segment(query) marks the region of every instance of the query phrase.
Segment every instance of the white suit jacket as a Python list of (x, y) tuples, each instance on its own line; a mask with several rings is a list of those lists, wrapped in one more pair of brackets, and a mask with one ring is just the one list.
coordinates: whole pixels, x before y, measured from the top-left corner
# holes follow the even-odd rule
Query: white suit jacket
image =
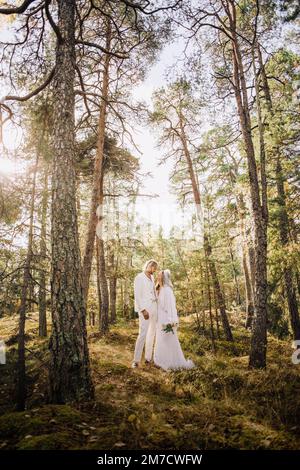
[(139, 313), (145, 309), (149, 312), (157, 312), (157, 298), (154, 280), (154, 278), (151, 274), (151, 279), (149, 279), (147, 275), (143, 272), (141, 272), (135, 277), (134, 284), (135, 311)]

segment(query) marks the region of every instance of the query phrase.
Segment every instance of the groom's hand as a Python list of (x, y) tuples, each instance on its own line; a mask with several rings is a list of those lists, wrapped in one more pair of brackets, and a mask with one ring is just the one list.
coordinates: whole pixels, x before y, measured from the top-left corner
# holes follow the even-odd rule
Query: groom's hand
[(143, 314), (145, 320), (148, 320), (149, 318), (149, 312), (148, 314), (147, 310), (143, 309), (145, 310), (142, 310), (142, 314)]

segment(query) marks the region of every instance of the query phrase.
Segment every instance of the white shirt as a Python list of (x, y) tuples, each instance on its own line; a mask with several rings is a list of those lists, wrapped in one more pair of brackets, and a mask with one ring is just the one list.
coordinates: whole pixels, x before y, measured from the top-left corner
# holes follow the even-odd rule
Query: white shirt
[(157, 298), (155, 286), (154, 279), (153, 275), (151, 275), (151, 280), (144, 272), (140, 272), (135, 278), (134, 285), (135, 310), (135, 311), (140, 313), (142, 310), (146, 309), (150, 313), (157, 309)]

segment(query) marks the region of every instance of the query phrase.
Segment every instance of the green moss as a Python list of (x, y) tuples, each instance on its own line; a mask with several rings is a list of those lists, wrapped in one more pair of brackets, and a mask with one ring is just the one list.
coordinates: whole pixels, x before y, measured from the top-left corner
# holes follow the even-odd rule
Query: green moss
[[(88, 449), (127, 448), (186, 449), (187, 443), (190, 449), (216, 449), (220, 448), (243, 449), (299, 449), (300, 395), (300, 369), (290, 362), (291, 347), (287, 342), (269, 336), (268, 355), (268, 369), (264, 371), (248, 370), (247, 349), (249, 345), (249, 333), (242, 328), (234, 330), (235, 346), (223, 340), (216, 341), (218, 351), (213, 354), (209, 337), (196, 333), (188, 319), (182, 319), (180, 337), (185, 355), (192, 358), (197, 365), (196, 369), (166, 373), (153, 367), (141, 367), (132, 371), (130, 365), (136, 332), (134, 325), (116, 325), (108, 336), (90, 335), (91, 362), (95, 385), (95, 401), (70, 405), (35, 405), (42, 402), (47, 382), (40, 360), (47, 361), (48, 351), (46, 345), (35, 338), (28, 345), (29, 349), (36, 352), (29, 358), (29, 410), (21, 413), (9, 412), (9, 405), (5, 404), (6, 414), (0, 417), (0, 438), (8, 449)], [(10, 372), (0, 379), (7, 392)], [(17, 356), (11, 347), (9, 352), (13, 369)]]
[(23, 439), (27, 435), (47, 434), (64, 429), (70, 429), (88, 418), (86, 416), (70, 406), (66, 405), (47, 405), (33, 411), (7, 413), (0, 417), (0, 436), (3, 440), (11, 438), (13, 442), (17, 442)]
[(24, 412), (19, 413), (15, 412), (17, 413), (12, 413), (6, 414), (0, 417), (0, 438), (16, 437), (21, 433), (25, 434), (27, 430), (32, 428), (37, 430), (43, 425), (43, 421), (40, 419), (35, 419), (37, 418), (31, 419), (25, 416), (28, 414)]
[(88, 440), (86, 448), (92, 450), (92, 449), (96, 450), (107, 449), (113, 448), (120, 440), (127, 442), (127, 448), (130, 448), (130, 440), (128, 440), (128, 435), (125, 439), (121, 438), (120, 426), (112, 424), (108, 428), (108, 426), (99, 427), (93, 434), (93, 441)]
[(17, 447), (18, 450), (59, 450), (70, 449), (74, 444), (74, 437), (67, 432), (59, 432), (56, 433), (40, 435), (22, 439), (18, 444)]
[(102, 371), (112, 375), (122, 375), (127, 373), (128, 372), (128, 368), (125, 364), (115, 363), (103, 361), (97, 361), (97, 365)]

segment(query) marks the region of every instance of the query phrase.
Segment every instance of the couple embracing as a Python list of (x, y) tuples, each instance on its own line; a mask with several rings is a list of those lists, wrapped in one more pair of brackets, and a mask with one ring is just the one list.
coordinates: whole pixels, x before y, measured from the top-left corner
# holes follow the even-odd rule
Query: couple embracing
[(158, 267), (158, 263), (154, 260), (149, 260), (144, 266), (143, 272), (139, 273), (135, 278), (134, 285), (135, 311), (138, 312), (139, 320), (139, 334), (136, 342), (133, 362), (131, 367), (135, 368), (139, 366), (141, 359), (143, 350), (145, 344), (145, 364), (151, 364), (153, 355), (153, 361), (155, 366), (166, 370), (189, 369), (195, 367), (194, 363), (190, 360), (186, 360), (182, 351), (177, 334), (177, 329), (179, 322), (176, 306), (176, 302), (174, 294), (169, 270), (163, 270), (158, 273), (156, 287), (154, 280), (154, 273)]

